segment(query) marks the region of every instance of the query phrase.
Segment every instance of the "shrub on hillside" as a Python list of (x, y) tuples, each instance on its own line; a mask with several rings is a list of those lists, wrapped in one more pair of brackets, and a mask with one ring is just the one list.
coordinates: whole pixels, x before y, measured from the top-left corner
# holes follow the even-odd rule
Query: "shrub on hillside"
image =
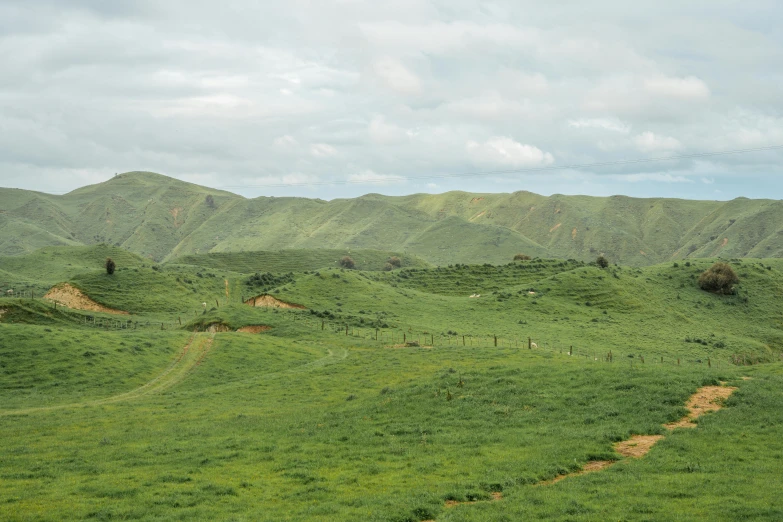
[(528, 255), (520, 253), (519, 253), (515, 255), (513, 259), (515, 261), (524, 261), (529, 260), (532, 258)]
[(600, 254), (596, 260), (596, 263), (599, 268), (606, 268), (609, 266), (609, 262), (607, 258)]
[(401, 260), (400, 258), (396, 256), (391, 256), (387, 261), (387, 263), (391, 265), (394, 268), (400, 268), (401, 266)]
[(339, 263), (341, 267), (351, 269), (355, 268), (355, 263), (353, 259), (349, 256), (344, 256), (340, 261)]
[(739, 279), (730, 265), (724, 262), (717, 262), (699, 276), (698, 284), (703, 290), (720, 294), (733, 294), (734, 290), (733, 286), (739, 282)]
[(108, 275), (110, 275), (114, 274), (116, 268), (116, 264), (111, 258), (107, 258), (105, 264), (106, 271)]
[(214, 199), (212, 195), (207, 195), (205, 199), (205, 204), (211, 208), (215, 208), (216, 206)]
[(394, 268), (394, 266), (390, 263), (387, 262), (384, 267), (384, 271), (392, 271)]

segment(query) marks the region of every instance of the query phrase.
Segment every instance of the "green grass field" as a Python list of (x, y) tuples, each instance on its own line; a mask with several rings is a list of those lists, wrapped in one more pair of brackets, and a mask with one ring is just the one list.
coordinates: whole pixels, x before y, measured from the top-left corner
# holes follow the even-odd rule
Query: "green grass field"
[[(9, 273), (25, 275), (36, 289), (67, 280), (97, 302), (132, 314), (121, 317), (69, 309), (36, 299), (0, 299), (0, 520), (360, 520), (364, 521), (607, 520), (781, 520), (783, 513), (778, 484), (783, 462), (783, 263), (778, 259), (732, 260), (740, 279), (736, 295), (719, 296), (700, 291), (695, 280), (713, 261), (706, 259), (644, 267), (611, 266), (605, 269), (578, 261), (539, 259), (503, 265), (411, 266), (389, 272), (318, 267), (305, 260), (299, 270), (284, 271), (284, 260), (268, 255), (278, 268), (255, 267), (249, 255), (204, 256), (160, 265), (129, 257), (112, 277), (99, 269), (106, 252), (79, 253), (67, 247), (34, 254), (49, 263), (37, 268), (0, 263)], [(723, 382), (738, 388), (720, 411), (700, 418), (695, 429), (665, 430), (662, 425), (683, 417), (687, 399), (701, 386)], [(623, 460), (612, 445), (635, 434), (666, 435), (644, 458)], [(241, 304), (244, 298), (266, 293), (306, 309), (255, 308)], [(613, 467), (547, 485), (542, 482), (573, 472), (593, 460), (618, 461)], [(269, 327), (259, 334), (234, 332), (245, 325)], [(425, 346), (402, 348), (403, 338)]]

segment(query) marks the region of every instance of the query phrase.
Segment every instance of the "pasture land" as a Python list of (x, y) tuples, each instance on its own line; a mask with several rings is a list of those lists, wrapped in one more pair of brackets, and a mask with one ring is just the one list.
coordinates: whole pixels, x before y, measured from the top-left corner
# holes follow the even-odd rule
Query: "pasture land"
[[(42, 286), (67, 281), (104, 306), (132, 313), (121, 317), (67, 308), (39, 299), (0, 299), (0, 518), (4, 520), (444, 520), (780, 520), (783, 514), (778, 484), (783, 462), (783, 362), (783, 277), (781, 260), (734, 260), (741, 282), (736, 295), (718, 296), (699, 291), (694, 280), (710, 260), (636, 268), (612, 266), (605, 270), (576, 261), (536, 260), (507, 265), (462, 265), (369, 272), (325, 268), (253, 278), (261, 267), (129, 264), (110, 277), (97, 269), (39, 275), (29, 270), (30, 283)], [(737, 387), (719, 411), (697, 418), (695, 428), (668, 430), (663, 426), (684, 417), (689, 396), (704, 385)], [(635, 435), (665, 435), (641, 458), (623, 458), (614, 445)], [(302, 305), (304, 309), (250, 307), (241, 302), (260, 293)], [(617, 462), (603, 470), (554, 481), (596, 461)]]

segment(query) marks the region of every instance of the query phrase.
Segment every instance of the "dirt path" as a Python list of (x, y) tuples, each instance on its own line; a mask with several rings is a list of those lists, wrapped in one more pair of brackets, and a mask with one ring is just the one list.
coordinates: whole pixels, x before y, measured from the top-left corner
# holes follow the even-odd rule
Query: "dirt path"
[(138, 399), (150, 395), (162, 392), (184, 380), (187, 375), (200, 364), (211, 350), (215, 334), (193, 334), (171, 365), (155, 378), (136, 389), (106, 398), (67, 404), (0, 411), (0, 416), (26, 414), (37, 412), (73, 408), (94, 406)]
[(706, 413), (716, 411), (722, 408), (724, 401), (737, 389), (736, 387), (716, 386), (706, 386), (699, 389), (695, 394), (691, 396), (686, 404), (689, 414), (677, 421), (664, 425), (667, 429), (672, 430), (678, 428), (695, 428), (696, 424), (692, 421)]
[[(690, 412), (682, 419), (663, 425), (667, 430), (671, 431), (678, 428), (694, 428), (698, 425), (693, 421), (706, 413), (717, 411), (722, 408), (724, 401), (738, 388), (725, 386), (704, 386), (696, 391), (686, 402), (686, 407)], [(662, 435), (634, 435), (630, 439), (618, 442), (613, 445), (614, 450), (624, 458), (640, 458), (647, 454), (657, 442), (665, 437)], [(605, 469), (619, 461), (590, 461), (582, 469), (572, 473), (558, 476), (553, 479), (539, 483), (540, 486), (548, 485), (556, 483), (567, 478)]]

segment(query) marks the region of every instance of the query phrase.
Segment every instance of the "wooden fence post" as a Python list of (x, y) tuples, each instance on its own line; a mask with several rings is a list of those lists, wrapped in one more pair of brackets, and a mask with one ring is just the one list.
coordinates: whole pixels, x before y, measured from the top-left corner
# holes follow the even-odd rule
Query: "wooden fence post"
[(494, 335), (494, 345), (496, 348), (498, 343), (497, 341), (497, 337), (498, 336)]
[(462, 338), (463, 342), (463, 346), (465, 346), (465, 335), (463, 335)]
[(531, 349), (532, 349), (532, 338), (530, 337), (528, 337), (528, 348)]

